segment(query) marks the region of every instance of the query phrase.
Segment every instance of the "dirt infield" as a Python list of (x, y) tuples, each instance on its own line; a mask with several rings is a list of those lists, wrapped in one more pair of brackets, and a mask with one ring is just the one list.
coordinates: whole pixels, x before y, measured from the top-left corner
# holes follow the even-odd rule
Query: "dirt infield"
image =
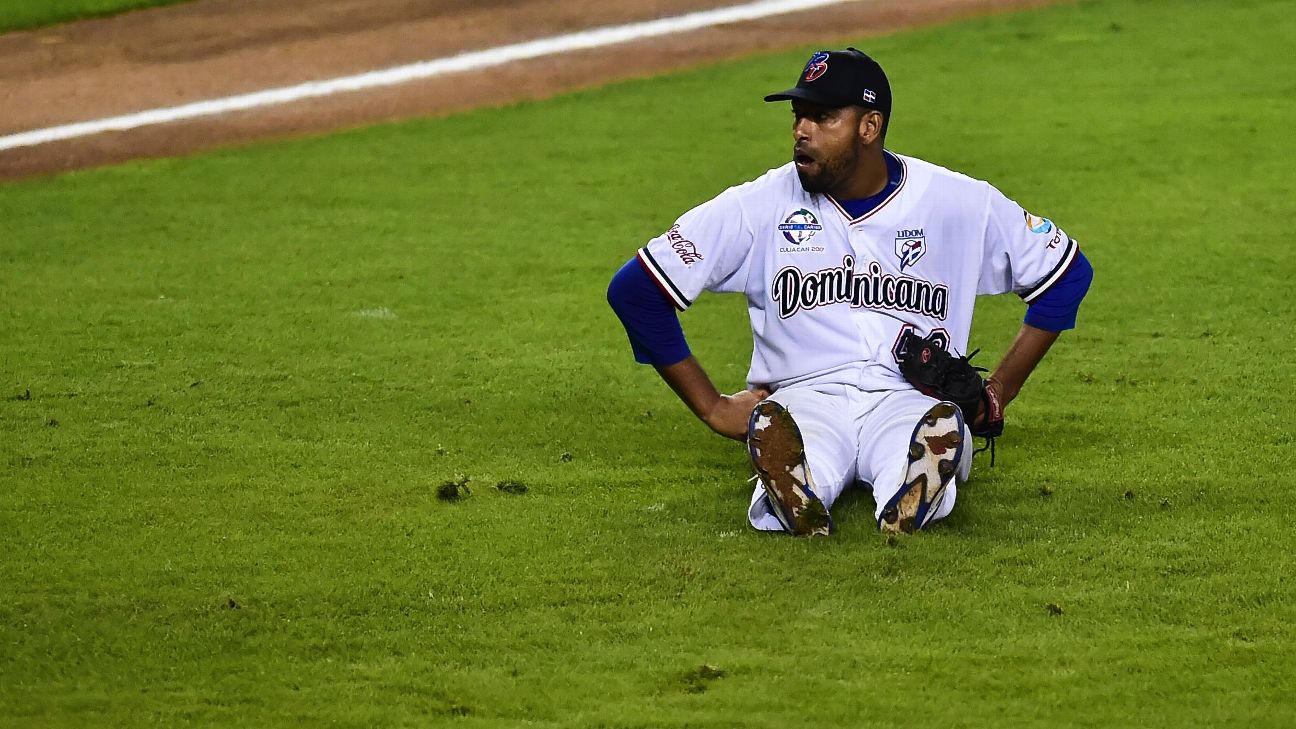
[[(0, 95), (6, 112), (0, 116), (0, 135), (345, 75), (594, 27), (646, 20), (734, 3), (721, 0), (415, 0), (199, 0), (185, 4), (0, 36)], [(0, 151), (0, 179), (20, 178), (143, 157), (169, 156), (260, 139), (306, 134), (552, 95), (563, 91), (692, 66), (699, 63), (807, 44), (822, 44), (975, 13), (1048, 4), (1049, 0), (860, 0), (833, 7), (522, 62), (506, 66), (256, 110)]]

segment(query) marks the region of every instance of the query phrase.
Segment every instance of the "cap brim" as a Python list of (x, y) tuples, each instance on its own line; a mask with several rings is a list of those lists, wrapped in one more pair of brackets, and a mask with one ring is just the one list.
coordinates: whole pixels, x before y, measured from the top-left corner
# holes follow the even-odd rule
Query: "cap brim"
[(764, 96), (764, 102), (770, 102), (800, 100), (831, 107), (848, 106), (851, 102), (819, 93), (814, 90), (801, 87), (793, 87), (787, 90)]

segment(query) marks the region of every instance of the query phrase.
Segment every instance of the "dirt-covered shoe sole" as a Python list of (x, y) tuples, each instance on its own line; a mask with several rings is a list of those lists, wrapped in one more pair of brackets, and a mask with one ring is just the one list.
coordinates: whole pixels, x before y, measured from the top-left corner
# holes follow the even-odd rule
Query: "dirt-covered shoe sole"
[(933, 406), (920, 418), (911, 437), (908, 456), (909, 464), (901, 487), (884, 508), (879, 519), (879, 528), (886, 533), (912, 533), (924, 527), (929, 523), (949, 484), (955, 478), (964, 446), (962, 414), (954, 403), (942, 402)]
[(750, 457), (758, 478), (767, 493), (771, 510), (787, 532), (797, 536), (828, 535), (832, 529), (831, 518), (825, 506), (813, 491), (813, 481), (806, 461), (802, 436), (791, 414), (781, 405), (772, 401), (765, 401), (757, 405), (752, 413), (748, 430), (748, 444)]

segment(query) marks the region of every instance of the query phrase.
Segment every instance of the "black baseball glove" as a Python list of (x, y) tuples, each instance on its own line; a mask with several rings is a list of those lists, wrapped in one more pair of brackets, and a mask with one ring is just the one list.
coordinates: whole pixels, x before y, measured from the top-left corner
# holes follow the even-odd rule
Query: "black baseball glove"
[[(970, 359), (976, 352), (966, 357), (953, 356), (934, 340), (907, 331), (902, 339), (900, 369), (903, 376), (918, 390), (929, 396), (956, 404), (962, 412), (966, 423), (974, 436), (992, 439), (1002, 434), (1004, 423), (1003, 407), (997, 394), (987, 386), (980, 373), (987, 370), (970, 364)], [(984, 412), (984, 419), (978, 418)]]

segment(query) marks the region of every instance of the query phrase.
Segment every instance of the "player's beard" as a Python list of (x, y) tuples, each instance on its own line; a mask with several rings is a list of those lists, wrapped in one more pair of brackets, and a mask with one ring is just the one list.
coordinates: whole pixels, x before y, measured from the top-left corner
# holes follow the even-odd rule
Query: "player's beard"
[[(856, 157), (848, 153), (844, 153), (836, 157), (825, 159), (819, 156), (811, 156), (812, 162), (808, 166), (797, 164), (796, 170), (803, 189), (807, 192), (813, 194), (827, 193), (847, 182)], [(802, 154), (794, 150), (794, 160), (801, 158)]]

